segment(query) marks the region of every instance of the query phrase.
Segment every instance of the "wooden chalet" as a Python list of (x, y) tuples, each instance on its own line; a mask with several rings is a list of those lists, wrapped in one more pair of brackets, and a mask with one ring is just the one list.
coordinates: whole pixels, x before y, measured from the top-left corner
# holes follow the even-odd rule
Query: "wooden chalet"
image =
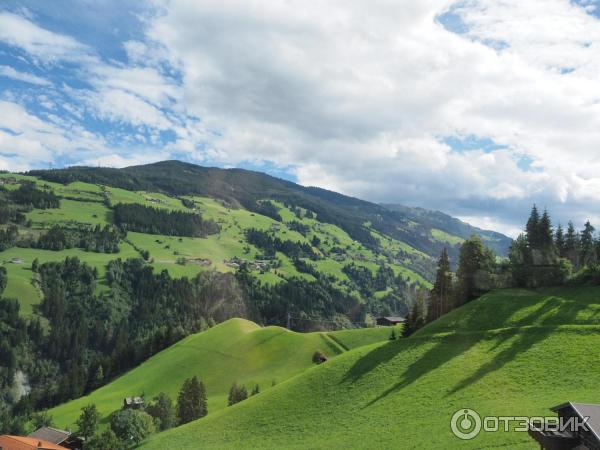
[(126, 397), (123, 402), (123, 409), (142, 409), (145, 407), (145, 403), (143, 397)]
[(74, 435), (69, 431), (62, 430), (50, 427), (42, 427), (27, 436), (31, 438), (49, 442), (55, 445), (60, 445), (62, 448), (66, 448), (72, 450), (81, 450), (83, 447), (83, 439)]
[(376, 321), (377, 325), (382, 326), (394, 326), (405, 322), (405, 318), (397, 316), (389, 316), (385, 317), (380, 317), (376, 319)]
[[(532, 423), (529, 427), (529, 434), (540, 446), (541, 450), (600, 450), (600, 405), (566, 402), (550, 409), (557, 414), (558, 418), (562, 420), (563, 427), (550, 426), (546, 428), (543, 423)], [(583, 426), (576, 427), (564, 426), (571, 419), (575, 420)]]

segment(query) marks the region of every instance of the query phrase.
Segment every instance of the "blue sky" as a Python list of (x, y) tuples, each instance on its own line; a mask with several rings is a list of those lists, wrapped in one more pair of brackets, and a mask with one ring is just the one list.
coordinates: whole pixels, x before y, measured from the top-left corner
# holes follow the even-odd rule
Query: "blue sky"
[(600, 18), (598, 0), (543, 0), (497, 2), (492, 0), (356, 1), (301, 2), (221, 1), (63, 1), (6, 0), (0, 4), (0, 169), (13, 170), (81, 164), (119, 167), (176, 158), (204, 165), (257, 169), (307, 185), (316, 185), (374, 201), (401, 203), (443, 210), (473, 223), (516, 235), (533, 202), (551, 209), (556, 222), (600, 220), (600, 154), (600, 84), (596, 76), (600, 68)]

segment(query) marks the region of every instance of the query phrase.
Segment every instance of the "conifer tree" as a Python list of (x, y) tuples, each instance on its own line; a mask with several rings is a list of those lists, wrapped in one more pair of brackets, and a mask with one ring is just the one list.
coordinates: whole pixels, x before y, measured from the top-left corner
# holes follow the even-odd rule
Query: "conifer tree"
[(595, 229), (588, 220), (587, 221), (581, 234), (580, 245), (580, 263), (584, 266), (589, 266), (595, 264), (596, 260), (596, 256), (594, 238), (594, 233)]
[(198, 380), (198, 379), (195, 375), (194, 377), (186, 379), (179, 393), (177, 405), (179, 419), (182, 424), (201, 418), (207, 415), (207, 407), (206, 390), (204, 384)]
[(431, 321), (436, 319), (450, 310), (452, 306), (450, 302), (453, 293), (452, 284), (452, 274), (447, 249), (444, 248), (438, 261), (438, 266), (435, 283), (431, 292), (428, 310), (427, 320)]
[(579, 237), (575, 229), (574, 225), (571, 220), (568, 224), (567, 232), (565, 238), (565, 252), (566, 256), (575, 267), (579, 267)]
[(557, 228), (555, 233), (554, 240), (555, 246), (558, 253), (561, 258), (565, 258), (566, 256), (566, 242), (563, 229), (561, 224), (559, 224)]
[(539, 246), (541, 249), (548, 250), (553, 247), (553, 235), (551, 222), (549, 214), (547, 210), (544, 210), (543, 214), (538, 224), (538, 234)]
[(538, 210), (536, 205), (534, 204), (532, 208), (531, 213), (526, 226), (526, 234), (529, 244), (532, 249), (537, 249), (540, 245), (540, 240), (539, 231), (540, 219)]
[(228, 398), (228, 406), (231, 406), (244, 400), (248, 399), (248, 392), (244, 386), (239, 386), (236, 381), (231, 386)]

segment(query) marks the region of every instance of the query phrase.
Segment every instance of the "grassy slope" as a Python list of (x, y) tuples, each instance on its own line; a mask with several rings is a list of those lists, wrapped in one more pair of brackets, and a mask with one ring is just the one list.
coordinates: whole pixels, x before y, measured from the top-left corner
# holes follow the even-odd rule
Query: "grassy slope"
[[(309, 243), (315, 234), (322, 240), (321, 250), (328, 253), (332, 247), (343, 247), (349, 255), (344, 262), (328, 258), (315, 262), (320, 271), (334, 276), (341, 281), (348, 278), (342, 271), (343, 266), (352, 260), (373, 270), (377, 269), (376, 260), (381, 258), (352, 239), (346, 232), (333, 225), (319, 223), (316, 219), (299, 218), (281, 203), (275, 202), (279, 208), (284, 222), (299, 221), (311, 227), (311, 232), (305, 237), (268, 217), (252, 213), (242, 208), (232, 209), (214, 199), (203, 197), (188, 197), (195, 202), (197, 211), (221, 224), (222, 232), (205, 238), (181, 238), (130, 232), (126, 239), (137, 248), (150, 251), (155, 271), (167, 270), (174, 277), (193, 277), (201, 271), (213, 268), (220, 271), (231, 271), (224, 261), (236, 256), (251, 260), (259, 255), (259, 250), (246, 244), (244, 234), (245, 229), (254, 228), (273, 231), (278, 238)], [(111, 211), (103, 203), (102, 188), (92, 184), (77, 182), (66, 185), (41, 181), (33, 177), (0, 173), (0, 178), (12, 177), (36, 182), (39, 186), (50, 187), (57, 195), (62, 196), (60, 209), (34, 210), (26, 214), (33, 224), (31, 229), (21, 228), (21, 234), (35, 236), (55, 224), (70, 226), (83, 223), (103, 225), (112, 222)], [(19, 299), (24, 316), (32, 314), (40, 300), (39, 292), (32, 284), (31, 262), (36, 256), (41, 262), (62, 260), (68, 256), (76, 256), (97, 268), (102, 277), (108, 261), (118, 258), (139, 257), (138, 252), (128, 243), (124, 243), (119, 254), (96, 254), (74, 249), (57, 252), (15, 248), (0, 253), (0, 263), (7, 267), (9, 274), (7, 295)], [(136, 192), (110, 187), (105, 189), (112, 204), (121, 203), (136, 203), (168, 209), (189, 211), (178, 199), (161, 194), (141, 191)], [(255, 275), (266, 283), (277, 283), (284, 277), (296, 276), (313, 279), (311, 275), (299, 273), (287, 256), (277, 253), (282, 265), (278, 269)], [(378, 234), (386, 250), (419, 253), (406, 244)], [(429, 281), (404, 266), (391, 264), (394, 272), (429, 287)], [(24, 259), (26, 264), (18, 265), (9, 263), (14, 258)], [(211, 260), (210, 266), (198, 264), (200, 259)], [(186, 265), (176, 264), (180, 257), (188, 260)], [(7, 185), (8, 189), (18, 185)]]
[(303, 371), (312, 366), (311, 357), (317, 349), (331, 357), (342, 353), (344, 349), (388, 339), (389, 330), (379, 328), (327, 333), (294, 333), (278, 327), (261, 328), (252, 322), (241, 319), (232, 319), (205, 332), (190, 336), (148, 360), (133, 370), (87, 396), (62, 405), (50, 411), (57, 425), (64, 428), (73, 427), (82, 407), (90, 403), (96, 403), (106, 423), (110, 414), (120, 408), (124, 397), (144, 393), (148, 399), (160, 392), (167, 392), (174, 400), (185, 378), (196, 375), (205, 382), (209, 396), (209, 411), (213, 412), (222, 409), (226, 406), (228, 390), (235, 380), (249, 388), (258, 383), (262, 390), (268, 389), (274, 381), (279, 383)]
[(535, 292), (515, 290), (491, 293), (430, 325), (411, 338), (363, 347), (340, 356), (247, 401), (201, 420), (153, 437), (142, 448), (192, 449), (200, 442), (204, 448), (396, 448), (400, 445), (404, 448), (537, 448), (525, 433), (503, 432), (482, 434), (472, 441), (459, 441), (450, 432), (449, 419), (460, 408), (472, 408), (484, 415), (532, 415), (549, 414), (548, 407), (566, 401), (599, 402), (600, 373), (597, 369), (597, 360), (600, 353), (600, 288), (566, 288)]

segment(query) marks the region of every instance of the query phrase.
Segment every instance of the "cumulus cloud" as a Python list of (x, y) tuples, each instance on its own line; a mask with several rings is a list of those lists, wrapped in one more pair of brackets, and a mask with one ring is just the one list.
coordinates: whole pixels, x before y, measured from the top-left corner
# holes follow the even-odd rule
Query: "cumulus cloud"
[[(598, 81), (600, 33), (599, 21), (583, 7), (565, 0), (520, 2), (484, 0), (461, 1), (287, 2), (267, 5), (259, 1), (182, 1), (171, 2), (151, 25), (148, 36), (164, 45), (183, 74), (183, 90), (186, 107), (221, 135), (211, 143), (225, 162), (261, 159), (294, 166), (300, 183), (327, 187), (374, 200), (426, 205), (469, 217), (479, 214), (511, 231), (533, 201), (557, 208), (560, 216), (572, 212), (579, 221), (587, 214), (583, 199), (598, 198), (600, 126), (600, 85)], [(461, 139), (473, 136), (491, 139), (498, 147), (465, 150), (448, 146), (443, 140), (450, 135)], [(445, 26), (443, 17), (451, 13), (462, 25), (462, 31)]]
[[(30, 20), (10, 13), (0, 13), (0, 40), (45, 63), (76, 62), (78, 74), (88, 85), (62, 89), (79, 109), (115, 126), (108, 132), (128, 142), (153, 144), (152, 152), (118, 149), (80, 160), (121, 166), (138, 160), (140, 154), (153, 160), (175, 154), (203, 163), (233, 165), (243, 162), (268, 162), (291, 169), (301, 183), (329, 188), (375, 201), (395, 202), (440, 209), (513, 234), (533, 201), (552, 208), (561, 221), (571, 218), (580, 222), (599, 213), (590, 209), (600, 197), (600, 84), (597, 78), (600, 68), (600, 25), (591, 1), (556, 0), (442, 0), (306, 1), (267, 2), (256, 0), (175, 0), (160, 4), (144, 21), (144, 35), (121, 43), (127, 61), (111, 61), (72, 37), (47, 31)], [(172, 139), (166, 143), (157, 137), (168, 130)], [(128, 124), (127, 137), (117, 129)], [(37, 151), (53, 152), (51, 145)]]

